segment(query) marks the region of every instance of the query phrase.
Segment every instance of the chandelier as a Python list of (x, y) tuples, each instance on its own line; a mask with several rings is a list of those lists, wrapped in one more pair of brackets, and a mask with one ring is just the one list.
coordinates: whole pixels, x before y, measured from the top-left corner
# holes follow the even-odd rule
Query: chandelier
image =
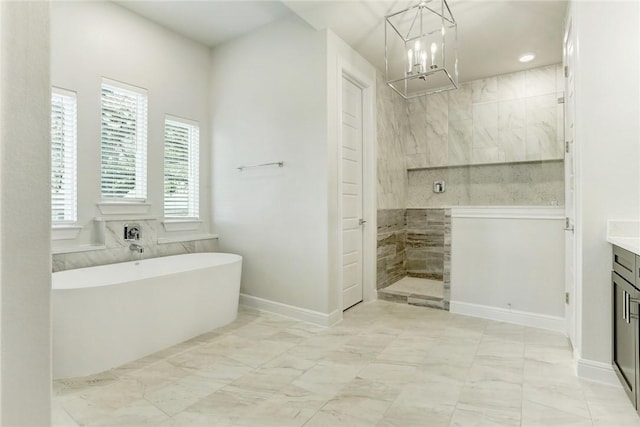
[(457, 39), (457, 26), (446, 0), (422, 0), (418, 4), (385, 17), (385, 61), (386, 83), (393, 89), (406, 99), (458, 88)]

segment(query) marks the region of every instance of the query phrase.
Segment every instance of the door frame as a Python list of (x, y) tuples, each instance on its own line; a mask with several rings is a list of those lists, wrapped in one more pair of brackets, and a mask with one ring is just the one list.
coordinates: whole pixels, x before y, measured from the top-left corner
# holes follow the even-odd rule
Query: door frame
[[(574, 10), (572, 4), (569, 3), (564, 24), (563, 39), (563, 51), (564, 113), (563, 124), (565, 129), (564, 141), (567, 145), (566, 130), (567, 110), (573, 108), (573, 120), (574, 130), (571, 135), (572, 141), (569, 148), (571, 152), (573, 165), (573, 212), (568, 212), (566, 207), (569, 194), (566, 190), (568, 183), (565, 182), (565, 216), (573, 216), (573, 259), (565, 258), (565, 269), (573, 268), (573, 283), (569, 284), (565, 273), (565, 292), (570, 292), (570, 300), (571, 308), (565, 311), (566, 332), (572, 344), (574, 360), (580, 359), (581, 340), (582, 294), (581, 286), (582, 280), (581, 261), (581, 217), (579, 208), (580, 198), (579, 177), (580, 151), (575, 130), (578, 118), (576, 114), (575, 98), (572, 105), (569, 99), (568, 80), (564, 73), (564, 67), (569, 66), (573, 75), (573, 92), (575, 97), (576, 87), (577, 58), (579, 49), (576, 28), (576, 22), (574, 18)], [(566, 48), (570, 37), (574, 48), (572, 64), (567, 63), (567, 55)], [(565, 246), (567, 240), (565, 236)]]
[(342, 206), (342, 172), (341, 168), (342, 146), (342, 134), (341, 130), (343, 78), (347, 79), (362, 90), (362, 205), (363, 219), (367, 221), (363, 228), (362, 273), (363, 302), (371, 301), (377, 299), (376, 288), (377, 221), (376, 198), (376, 110), (375, 99), (376, 82), (370, 78), (357, 67), (340, 57), (337, 62), (337, 116), (338, 124), (336, 169), (337, 173), (337, 205), (336, 220), (338, 225), (336, 263), (338, 267), (337, 282), (337, 292), (338, 309), (342, 314), (343, 308), (343, 283), (341, 271), (343, 251)]

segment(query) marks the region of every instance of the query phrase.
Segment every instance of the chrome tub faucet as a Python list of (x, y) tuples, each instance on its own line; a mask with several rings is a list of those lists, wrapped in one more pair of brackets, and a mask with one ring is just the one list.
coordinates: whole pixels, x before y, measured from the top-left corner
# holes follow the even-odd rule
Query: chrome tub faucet
[(135, 243), (131, 243), (129, 247), (130, 250), (138, 253), (141, 254), (144, 252), (144, 247), (141, 245)]

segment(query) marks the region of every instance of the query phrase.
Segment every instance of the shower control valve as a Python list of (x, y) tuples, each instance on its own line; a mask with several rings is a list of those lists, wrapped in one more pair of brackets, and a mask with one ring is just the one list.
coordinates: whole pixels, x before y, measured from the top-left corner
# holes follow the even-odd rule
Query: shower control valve
[(124, 240), (130, 242), (135, 241), (139, 241), (141, 233), (140, 232), (140, 228), (139, 224), (125, 224), (124, 227)]

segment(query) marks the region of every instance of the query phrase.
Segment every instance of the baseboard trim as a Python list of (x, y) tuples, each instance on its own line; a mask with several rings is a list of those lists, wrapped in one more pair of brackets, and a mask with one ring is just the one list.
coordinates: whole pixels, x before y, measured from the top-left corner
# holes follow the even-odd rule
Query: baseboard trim
[(342, 320), (342, 311), (336, 310), (328, 314), (323, 313), (290, 305), (249, 295), (241, 293), (239, 302), (243, 305), (260, 310), (282, 315), (321, 326), (329, 327), (334, 325)]
[(548, 330), (566, 334), (565, 327), (565, 322), (563, 318), (552, 316), (528, 312), (513, 310), (456, 301), (451, 301), (449, 311), (453, 313), (499, 321)]
[(577, 376), (584, 379), (594, 381), (621, 388), (622, 386), (619, 381), (613, 368), (610, 364), (595, 361), (586, 359), (578, 359), (576, 363), (577, 372)]

